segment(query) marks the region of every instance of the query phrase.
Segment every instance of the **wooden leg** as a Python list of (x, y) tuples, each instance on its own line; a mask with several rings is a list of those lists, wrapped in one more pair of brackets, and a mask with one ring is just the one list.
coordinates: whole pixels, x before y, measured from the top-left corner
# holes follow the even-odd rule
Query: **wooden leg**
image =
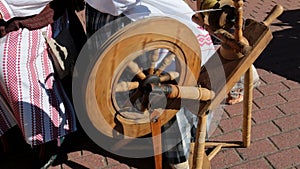
[(152, 137), (154, 153), (155, 165), (155, 169), (162, 169), (162, 151), (161, 134), (161, 121), (159, 117), (160, 113), (154, 110), (151, 114), (150, 118), (151, 122)]
[(193, 164), (192, 168), (195, 169), (202, 169), (203, 167), (203, 163), (205, 151), (205, 147), (206, 129), (206, 124), (207, 116), (208, 115), (204, 114), (199, 118), (198, 126), (197, 127), (196, 140), (195, 144), (193, 160)]
[(245, 74), (244, 83), (244, 92), (243, 111), (243, 126), (242, 130), (243, 144), (244, 147), (249, 147), (250, 145), (251, 127), (251, 115), (252, 109), (253, 91), (253, 75), (252, 68), (250, 65), (250, 67)]

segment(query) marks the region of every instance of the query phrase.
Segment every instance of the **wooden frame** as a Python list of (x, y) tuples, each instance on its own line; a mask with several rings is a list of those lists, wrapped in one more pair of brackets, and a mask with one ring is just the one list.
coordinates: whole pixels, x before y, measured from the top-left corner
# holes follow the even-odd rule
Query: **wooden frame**
[[(211, 60), (219, 59), (221, 64), (217, 65), (209, 61), (204, 67), (212, 67), (208, 64), (213, 64), (218, 67), (224, 68), (226, 80), (226, 84), (220, 88), (215, 90), (216, 95), (214, 99), (210, 102), (203, 103), (201, 110), (199, 113), (199, 123), (198, 123), (196, 140), (194, 150), (194, 154), (193, 158), (192, 168), (203, 169), (203, 160), (206, 148), (211, 147), (215, 147), (208, 156), (209, 160), (210, 160), (220, 151), (222, 147), (250, 147), (251, 129), (251, 115), (252, 111), (253, 89), (253, 78), (251, 66), (272, 39), (272, 34), (268, 26), (276, 18), (281, 14), (283, 10), (282, 6), (276, 5), (272, 10), (265, 20), (262, 22), (258, 22), (250, 19), (246, 20), (246, 25), (243, 34), (249, 42), (252, 47), (248, 54), (239, 59), (230, 61), (225, 59), (219, 55), (215, 55)], [(242, 137), (242, 141), (214, 142), (206, 141), (206, 121), (207, 117), (206, 111), (210, 110), (219, 105), (233, 86), (245, 73), (244, 88), (243, 113)], [(208, 81), (209, 77), (208, 72), (205, 70), (201, 72), (201, 76), (198, 82), (204, 87), (210, 89), (210, 85)]]

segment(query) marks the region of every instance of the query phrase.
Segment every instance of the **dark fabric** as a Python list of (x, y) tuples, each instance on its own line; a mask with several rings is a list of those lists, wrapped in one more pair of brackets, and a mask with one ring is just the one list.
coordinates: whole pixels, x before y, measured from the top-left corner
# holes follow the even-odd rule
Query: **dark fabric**
[(108, 34), (107, 32), (107, 37), (104, 39), (106, 39), (113, 34), (123, 27), (131, 22), (130, 19), (125, 16), (126, 15), (121, 14), (118, 16), (114, 16), (107, 13), (104, 13), (100, 12), (94, 8), (87, 4), (86, 3), (86, 8), (85, 12), (86, 16), (86, 29), (87, 35), (88, 37), (92, 36), (95, 32), (102, 28), (106, 25), (110, 24), (110, 29)]
[(2, 37), (6, 35), (6, 34), (10, 32), (15, 31), (21, 28), (26, 28), (30, 30), (40, 29), (41, 28), (53, 23), (58, 17), (62, 15), (65, 10), (67, 6), (65, 1), (54, 0), (43, 9), (39, 14), (31, 16), (25, 17), (19, 17), (13, 18), (8, 21), (0, 20), (0, 37)]

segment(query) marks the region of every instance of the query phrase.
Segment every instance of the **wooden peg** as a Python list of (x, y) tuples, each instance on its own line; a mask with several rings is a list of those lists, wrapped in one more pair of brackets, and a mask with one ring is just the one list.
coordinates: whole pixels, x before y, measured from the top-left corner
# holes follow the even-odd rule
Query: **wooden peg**
[(277, 17), (281, 15), (283, 11), (283, 7), (281, 5), (278, 5), (274, 6), (272, 10), (270, 12), (268, 16), (264, 19), (263, 23), (267, 26), (269, 26)]

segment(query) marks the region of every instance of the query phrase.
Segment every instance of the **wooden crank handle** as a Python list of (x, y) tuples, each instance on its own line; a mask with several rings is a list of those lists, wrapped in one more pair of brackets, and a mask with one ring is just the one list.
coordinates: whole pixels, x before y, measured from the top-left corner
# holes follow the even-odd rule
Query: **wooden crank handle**
[(189, 86), (181, 86), (171, 85), (172, 91), (171, 89), (171, 93), (168, 96), (168, 98), (178, 98), (189, 99), (193, 99), (197, 100), (206, 101), (210, 100), (214, 98), (215, 94), (214, 92), (205, 88)]
[(279, 5), (276, 5), (276, 7), (275, 5), (269, 14), (264, 20), (263, 23), (267, 26), (269, 26), (276, 18), (282, 14), (283, 10), (283, 6)]

